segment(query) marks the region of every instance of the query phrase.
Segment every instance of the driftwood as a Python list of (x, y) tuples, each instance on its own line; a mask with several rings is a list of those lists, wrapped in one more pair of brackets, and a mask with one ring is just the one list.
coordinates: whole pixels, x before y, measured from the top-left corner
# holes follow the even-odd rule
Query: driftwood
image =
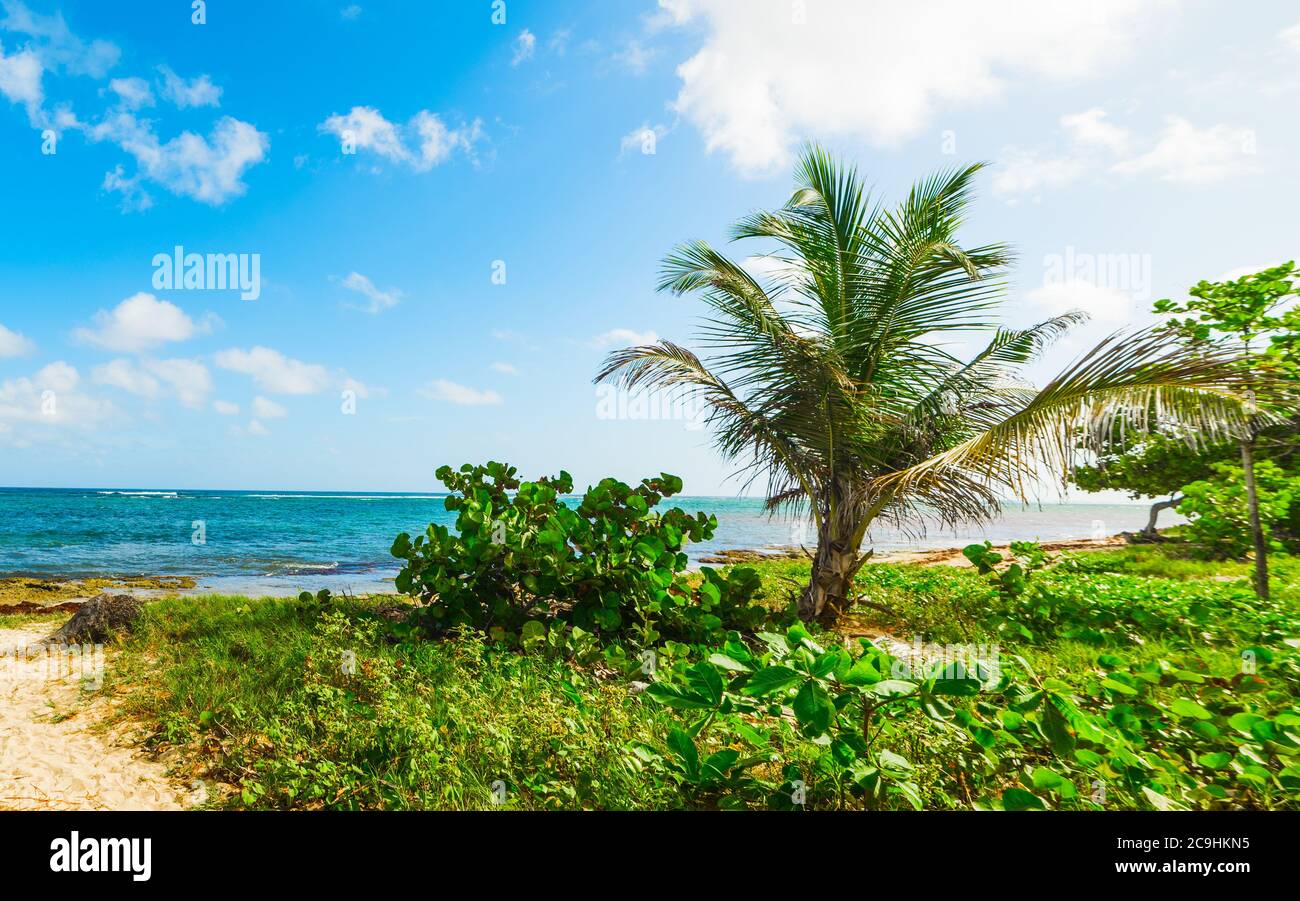
[(106, 641), (117, 631), (130, 629), (143, 610), (142, 603), (130, 595), (112, 595), (103, 593), (82, 604), (70, 619), (46, 641), (53, 643), (94, 643)]

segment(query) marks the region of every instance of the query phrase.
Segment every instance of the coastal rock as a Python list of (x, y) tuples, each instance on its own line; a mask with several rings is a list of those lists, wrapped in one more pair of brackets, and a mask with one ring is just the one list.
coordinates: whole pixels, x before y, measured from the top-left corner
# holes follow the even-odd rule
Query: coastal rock
[(81, 605), (75, 615), (47, 640), (53, 643), (85, 643), (106, 641), (114, 632), (131, 628), (135, 621), (142, 613), (143, 607), (139, 600), (129, 595), (113, 595), (102, 593)]

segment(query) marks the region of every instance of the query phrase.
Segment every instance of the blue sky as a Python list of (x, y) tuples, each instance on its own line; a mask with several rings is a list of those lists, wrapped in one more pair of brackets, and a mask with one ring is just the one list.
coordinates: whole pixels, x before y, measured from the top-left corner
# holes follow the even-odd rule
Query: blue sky
[[(211, 0), (199, 15), (185, 3), (134, 4), (0, 0), (0, 485), (428, 491), (438, 464), (504, 458), (531, 475), (568, 468), (580, 482), (674, 471), (696, 495), (738, 490), (690, 416), (603, 415), (591, 379), (607, 351), (651, 334), (689, 343), (700, 305), (653, 292), (658, 263), (674, 244), (695, 237), (722, 243), (729, 224), (747, 211), (785, 202), (798, 143), (815, 138), (856, 163), (886, 198), (936, 168), (976, 159), (991, 161), (966, 240), (1008, 240), (1020, 251), (1005, 314), (1015, 324), (1081, 306), (1095, 319), (1034, 371), (1040, 380), (1102, 334), (1142, 319), (1153, 298), (1180, 294), (1196, 280), (1295, 258), (1300, 128), (1300, 10), (1294, 3), (1126, 0), (1079, 4), (933, 2), (926, 8), (853, 0), (706, 0), (362, 2)], [(157, 288), (153, 260), (179, 245), (196, 254), (257, 254), (261, 296), (243, 301), (235, 291)]]

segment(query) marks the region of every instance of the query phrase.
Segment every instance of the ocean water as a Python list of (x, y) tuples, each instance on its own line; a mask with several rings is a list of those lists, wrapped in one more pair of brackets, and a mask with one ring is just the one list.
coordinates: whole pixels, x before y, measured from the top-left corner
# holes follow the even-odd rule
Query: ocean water
[[(180, 575), (198, 578), (200, 590), (276, 595), (323, 588), (360, 592), (390, 589), (398, 567), (387, 551), (398, 532), (421, 533), (430, 521), (450, 525), (455, 517), (443, 508), (444, 495), (319, 492), (158, 491), (0, 488), (0, 574), (97, 575)], [(1046, 503), (1039, 506), (1008, 505), (999, 521), (983, 529), (932, 531), (918, 538), (883, 529), (874, 532), (870, 541), (877, 550), (947, 548), (989, 538), (997, 542), (1020, 539), (1059, 540), (1138, 529), (1145, 524), (1148, 508), (1143, 504), (1103, 505)], [(688, 547), (692, 562), (722, 549), (763, 549), (813, 541), (813, 532), (803, 522), (765, 515), (759, 499), (730, 497), (681, 497), (670, 499), (673, 505), (715, 514), (720, 522), (713, 540)], [(1166, 512), (1163, 525), (1176, 521)]]

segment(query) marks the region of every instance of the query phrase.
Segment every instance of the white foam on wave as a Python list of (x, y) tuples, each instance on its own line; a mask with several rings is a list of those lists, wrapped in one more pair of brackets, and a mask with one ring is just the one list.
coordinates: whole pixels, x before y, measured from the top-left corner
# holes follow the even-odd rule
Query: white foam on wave
[(131, 491), (109, 490), (101, 490), (96, 494), (105, 495), (134, 496), (149, 497), (159, 497), (174, 498), (179, 496), (177, 491)]
[(288, 494), (252, 494), (239, 496), (261, 499), (335, 499), (358, 500), (441, 500), (445, 495), (318, 495)]

